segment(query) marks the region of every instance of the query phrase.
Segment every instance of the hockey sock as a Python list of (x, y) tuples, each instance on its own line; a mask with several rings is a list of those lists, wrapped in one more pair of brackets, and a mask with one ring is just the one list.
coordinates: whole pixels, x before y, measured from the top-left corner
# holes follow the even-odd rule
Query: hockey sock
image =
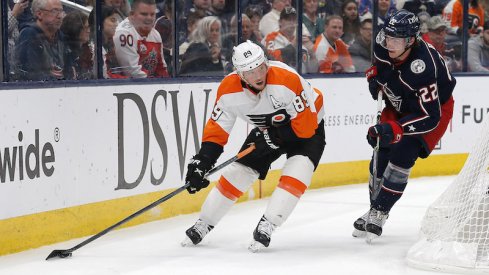
[(308, 157), (300, 155), (296, 155), (287, 159), (287, 160), (282, 170), (282, 175), (278, 185), (272, 195), (264, 215), (267, 219), (275, 225), (278, 226), (282, 225), (290, 215), (302, 195), (308, 187), (310, 183), (314, 169), (314, 165)]
[(223, 195), (217, 188), (213, 188), (210, 192), (205, 201), (202, 207), (200, 215), (200, 219), (210, 225), (215, 226), (229, 210), (234, 204), (236, 200), (232, 200)]
[(223, 173), (215, 187), (211, 190), (202, 207), (200, 217), (202, 220), (210, 225), (215, 226), (228, 211), (232, 206), (236, 202), (258, 177), (258, 173), (254, 170), (244, 165), (235, 162), (229, 165), (229, 167)]
[(388, 213), (396, 202), (400, 199), (407, 184), (408, 177), (411, 169), (405, 169), (389, 163), (384, 173), (384, 176), (380, 190), (378, 195), (373, 202), (372, 205), (376, 210), (382, 211)]
[(276, 188), (272, 195), (266, 210), (264, 214), (265, 218), (273, 224), (277, 226), (281, 226), (287, 219), (290, 215), (299, 200), (299, 198), (293, 195), (285, 190), (281, 188)]

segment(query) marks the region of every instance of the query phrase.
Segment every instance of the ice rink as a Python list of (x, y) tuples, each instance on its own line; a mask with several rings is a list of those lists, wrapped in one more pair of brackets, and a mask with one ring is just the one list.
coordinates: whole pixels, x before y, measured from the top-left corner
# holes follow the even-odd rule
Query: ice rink
[(254, 254), (246, 249), (252, 238), (252, 233), (264, 211), (268, 199), (236, 204), (216, 228), (197, 247), (181, 247), (180, 242), (184, 237), (184, 231), (193, 224), (198, 217), (198, 213), (163, 220), (111, 232), (74, 252), (71, 258), (46, 261), (47, 256), (53, 249), (67, 249), (81, 242), (84, 238), (0, 257), (0, 275), (49, 274), (77, 274), (81, 275), (96, 274), (257, 274), (363, 274), (436, 274), (440, 273), (417, 270), (406, 265), (405, 256), (411, 245), (416, 241), (421, 221), (426, 209), (446, 188), (455, 177), (434, 177), (411, 180), (402, 198), (392, 210), (384, 228), (384, 234), (371, 245), (366, 244), (365, 239), (356, 239), (351, 236), (353, 221), (368, 209), (368, 197), (367, 184), (308, 190), (287, 222), (275, 231), (269, 248)]

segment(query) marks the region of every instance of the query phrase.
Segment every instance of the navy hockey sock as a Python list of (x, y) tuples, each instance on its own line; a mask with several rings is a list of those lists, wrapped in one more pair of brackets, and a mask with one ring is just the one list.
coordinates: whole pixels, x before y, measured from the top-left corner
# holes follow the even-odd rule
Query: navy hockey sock
[(382, 211), (388, 213), (396, 202), (400, 199), (407, 184), (408, 177), (411, 169), (405, 169), (389, 163), (385, 171), (383, 180), (381, 188), (378, 195), (373, 201), (372, 206), (377, 210)]

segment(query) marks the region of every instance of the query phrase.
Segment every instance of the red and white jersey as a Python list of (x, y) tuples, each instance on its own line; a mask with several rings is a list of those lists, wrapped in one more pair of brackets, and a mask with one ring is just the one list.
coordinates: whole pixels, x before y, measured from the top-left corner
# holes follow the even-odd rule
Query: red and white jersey
[[(324, 35), (325, 34), (320, 34), (316, 39), (314, 46), (314, 50), (319, 64), (319, 73), (355, 72), (355, 68), (348, 50), (348, 46), (340, 39), (337, 39), (334, 43), (334, 47), (331, 45)], [(337, 64), (341, 65), (341, 69), (334, 69)]]
[(160, 34), (153, 28), (147, 36), (141, 36), (130, 21), (128, 17), (117, 26), (115, 34), (113, 38), (116, 56), (120, 66), (126, 75), (134, 78), (157, 77), (168, 77), (167, 67), (163, 57), (163, 46)]
[(279, 61), (270, 61), (267, 79), (267, 84), (264, 90), (258, 93), (254, 92), (247, 87), (235, 71), (226, 76), (222, 81), (217, 91), (217, 97), (212, 114), (204, 129), (203, 142), (212, 142), (224, 146), (227, 142), (232, 129), (238, 117), (250, 124), (253, 124), (247, 115), (268, 114), (273, 113), (280, 109), (285, 109), (287, 113), (291, 116), (291, 127), (297, 137), (302, 138), (309, 138), (313, 136), (324, 115), (323, 101), (323, 97), (320, 91), (314, 88), (292, 68)]

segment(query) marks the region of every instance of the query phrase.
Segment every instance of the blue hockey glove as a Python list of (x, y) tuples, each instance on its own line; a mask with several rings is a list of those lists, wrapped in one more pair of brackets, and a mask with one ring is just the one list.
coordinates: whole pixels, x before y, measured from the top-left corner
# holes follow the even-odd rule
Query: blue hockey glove
[(190, 194), (194, 194), (203, 188), (205, 188), (209, 185), (209, 181), (204, 177), (208, 171), (212, 168), (213, 164), (210, 158), (200, 154), (196, 154), (191, 160), (192, 161), (188, 164), (188, 168), (186, 176), (185, 181), (190, 184), (187, 190)]
[(379, 124), (372, 126), (368, 129), (367, 140), (370, 145), (375, 148), (377, 144), (377, 137), (380, 137), (379, 144), (380, 147), (386, 147), (392, 144), (399, 142), (401, 139), (403, 134), (403, 130), (401, 126), (397, 122), (393, 121), (387, 121), (389, 122)]
[(290, 121), (290, 116), (286, 111), (285, 109), (280, 109), (275, 112), (270, 114), (268, 114), (248, 115), (248, 116), (253, 123), (255, 125), (260, 128), (280, 127), (286, 125), (291, 122)]

